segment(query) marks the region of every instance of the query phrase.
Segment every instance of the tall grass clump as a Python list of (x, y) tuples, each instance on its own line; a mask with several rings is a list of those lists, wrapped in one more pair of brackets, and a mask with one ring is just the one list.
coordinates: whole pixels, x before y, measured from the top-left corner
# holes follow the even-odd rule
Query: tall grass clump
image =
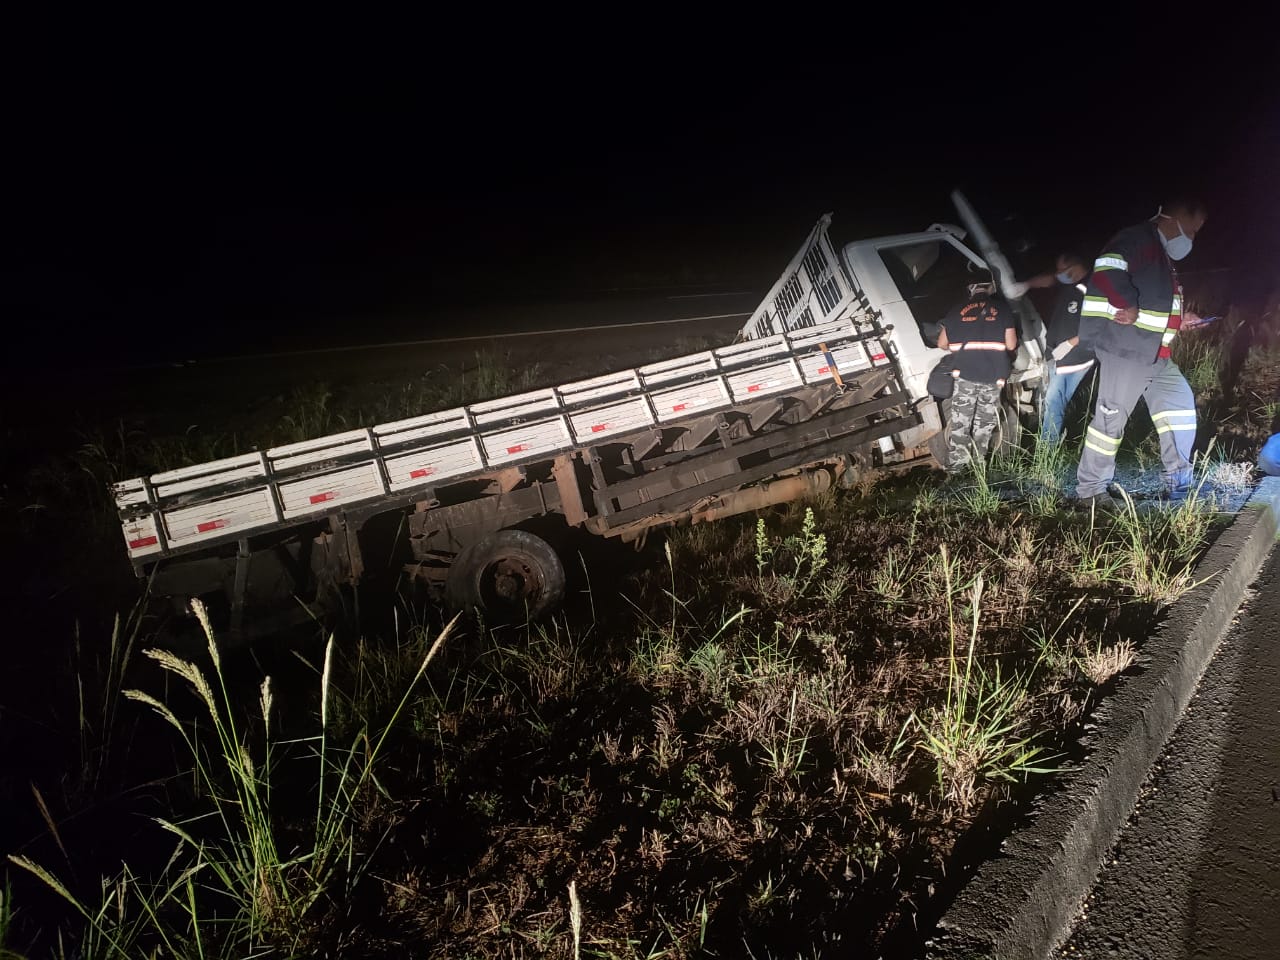
[[(923, 737), (917, 746), (934, 758), (939, 785), (945, 789), (945, 796), (964, 813), (973, 807), (983, 781), (998, 780), (1013, 782), (1028, 775), (1053, 771), (1042, 765), (1046, 751), (1032, 744), (1033, 737), (1025, 732), (1031, 727), (1028, 683), (1024, 677), (1003, 677), (999, 665), (990, 671), (975, 661), (984, 584), (981, 573), (958, 591), (954, 582), (957, 567), (944, 543), (941, 548), (941, 565), (945, 582), (949, 637), (947, 686), (943, 705), (912, 715)], [(959, 648), (954, 596), (968, 592), (969, 631), (964, 651)]]
[(957, 497), (957, 501), (962, 511), (975, 518), (983, 518), (991, 516), (999, 510), (1001, 499), (993, 483), (992, 469), (986, 458), (975, 454), (970, 457), (969, 476), (972, 482), (961, 491)]
[(1120, 561), (1120, 572), (1117, 578), (1137, 596), (1161, 606), (1170, 605), (1199, 584), (1193, 577), (1194, 561), (1207, 535), (1213, 512), (1211, 506), (1199, 495), (1199, 488), (1173, 509), (1139, 511), (1133, 499), (1121, 490), (1123, 505), (1115, 520), (1118, 548), (1115, 552)]
[(1213, 329), (1200, 332), (1192, 332), (1176, 338), (1173, 347), (1173, 358), (1197, 397), (1212, 394), (1220, 386), (1220, 373), (1225, 361), (1225, 346)]
[(1049, 440), (1036, 436), (1029, 449), (1014, 447), (1003, 448), (992, 461), (988, 471), (999, 477), (1001, 481), (1010, 484), (1020, 492), (1031, 496), (1056, 495), (1061, 493), (1078, 460), (1078, 451), (1062, 440)]
[(85, 652), (78, 621), (75, 627), (73, 642), (79, 760), (78, 790), (87, 796), (95, 794), (112, 762), (115, 744), (123, 732), (119, 710), (125, 697), (123, 690), (124, 675), (133, 659), (142, 623), (146, 600), (145, 594), (126, 620), (115, 617), (105, 655), (91, 656)]
[[(238, 718), (210, 621), (200, 600), (191, 603), (205, 636), (211, 672), (164, 649), (146, 649), (143, 654), (194, 694), (201, 716), (183, 722), (169, 705), (144, 690), (128, 689), (123, 695), (150, 708), (179, 735), (191, 757), (197, 792), (211, 805), (206, 813), (187, 819), (154, 818), (158, 827), (177, 838), (174, 853), (158, 882), (141, 883), (128, 870), (103, 886), (102, 906), (89, 907), (45, 868), (24, 857), (9, 857), (68, 901), (87, 924), (81, 948), (84, 955), (129, 956), (141, 945), (162, 945), (174, 956), (205, 955), (216, 943), (219, 955), (230, 956), (276, 944), (294, 952), (308, 939), (308, 918), (323, 896), (345, 901), (362, 878), (379, 844), (358, 844), (360, 810), (372, 790), (380, 790), (375, 773), (388, 738), (425, 671), (452, 632), (456, 618), (436, 637), (388, 718), (379, 728), (360, 727), (343, 746), (331, 742), (334, 641), (327, 644), (321, 682), (320, 730), (316, 736), (286, 743), (273, 736), (274, 696), (269, 675), (260, 684), (253, 723)], [(299, 743), (310, 744), (316, 766), (315, 803), (310, 830), (287, 828), (272, 806), (279, 751)], [(100, 955), (87, 950), (90, 943), (102, 947)]]

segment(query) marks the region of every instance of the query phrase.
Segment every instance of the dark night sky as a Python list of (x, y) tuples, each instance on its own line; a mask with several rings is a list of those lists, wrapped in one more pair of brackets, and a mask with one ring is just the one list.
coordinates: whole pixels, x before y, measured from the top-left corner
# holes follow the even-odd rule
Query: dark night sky
[(221, 353), (299, 341), (358, 319), (371, 332), (415, 316), (421, 336), (446, 334), (448, 325), (423, 307), (486, 296), (570, 295), (647, 279), (722, 277), (768, 285), (819, 213), (834, 210), (837, 240), (912, 230), (955, 217), (946, 197), (953, 185), (965, 188), (999, 232), (1033, 237), (1027, 267), (1046, 267), (1057, 243), (1099, 244), (1111, 230), (1152, 213), (1161, 193), (1182, 188), (1208, 196), (1212, 216), (1188, 269), (1244, 264), (1254, 286), (1280, 286), (1280, 70), (1251, 43), (1261, 24), (1223, 23), (1188, 46), (1126, 33), (1105, 50), (1083, 46), (1090, 32), (1055, 29), (1005, 38), (971, 30), (922, 36), (910, 22), (876, 26), (823, 51), (812, 32), (733, 38), (717, 30), (605, 28), (594, 40), (575, 37), (582, 25), (540, 23), (537, 39), (511, 23), (501, 39), (490, 24), (437, 24), (319, 42), (299, 35), (247, 43), (248, 30), (223, 39), (174, 25), (181, 43), (105, 42), (93, 34), (38, 48), (11, 69), (6, 112), (11, 166), (2, 276), (10, 316), (34, 365), (88, 357), (108, 365), (129, 354)]

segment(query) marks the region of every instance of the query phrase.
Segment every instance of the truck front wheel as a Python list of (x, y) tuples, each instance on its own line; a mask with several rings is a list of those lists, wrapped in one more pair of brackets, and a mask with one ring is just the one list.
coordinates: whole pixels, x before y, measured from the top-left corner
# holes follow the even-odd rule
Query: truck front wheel
[(1020, 448), (1022, 440), (1023, 428), (1017, 404), (1006, 399), (1001, 402), (999, 410), (999, 423), (993, 435), (991, 446), (992, 455), (1011, 454)]
[(450, 566), (446, 581), (446, 597), (451, 607), (459, 609), (477, 607), (490, 617), (526, 617), (535, 619), (555, 610), (563, 600), (566, 582), (564, 567), (553, 547), (540, 537), (522, 530), (502, 530), (487, 536), (463, 550)]

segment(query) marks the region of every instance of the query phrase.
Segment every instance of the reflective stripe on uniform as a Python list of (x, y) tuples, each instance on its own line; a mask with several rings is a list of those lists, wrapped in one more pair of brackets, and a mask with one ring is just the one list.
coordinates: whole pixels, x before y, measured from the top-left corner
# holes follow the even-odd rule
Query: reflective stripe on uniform
[(967, 341), (962, 346), (964, 350), (981, 350), (1006, 351), (1008, 346), (1002, 341), (998, 342), (994, 341)]
[(1153, 332), (1162, 332), (1167, 329), (1169, 321), (1169, 313), (1140, 310), (1134, 325), (1139, 328)]
[(1128, 271), (1128, 264), (1126, 259), (1118, 253), (1107, 253), (1100, 256), (1095, 260), (1094, 271), (1114, 269)]
[(1056, 365), (1054, 369), (1055, 375), (1064, 375), (1085, 370), (1093, 366), (1095, 360), (1089, 360), (1084, 362), (1065, 366), (1060, 365)]
[(1177, 330), (1166, 330), (1162, 336), (1162, 344), (1166, 346), (1172, 343), (1177, 334)]
[(1111, 319), (1118, 312), (1118, 308), (1113, 305), (1104, 297), (1089, 296), (1085, 295), (1081, 315)]
[(1114, 457), (1118, 451), (1122, 439), (1110, 437), (1090, 425), (1087, 430), (1084, 446), (1106, 457)]
[(1195, 409), (1182, 409), (1178, 410), (1167, 410), (1152, 414), (1151, 418), (1159, 434), (1174, 432), (1196, 431), (1197, 427), (1197, 413)]

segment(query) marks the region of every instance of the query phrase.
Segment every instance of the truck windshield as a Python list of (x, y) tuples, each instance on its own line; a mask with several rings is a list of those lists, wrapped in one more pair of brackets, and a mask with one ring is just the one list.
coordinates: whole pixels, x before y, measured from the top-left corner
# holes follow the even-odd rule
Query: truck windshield
[(928, 345), (935, 345), (942, 319), (967, 293), (969, 284), (991, 278), (986, 271), (980, 269), (952, 245), (943, 240), (906, 246), (882, 248), (879, 252), (885, 266), (912, 312), (924, 340)]

